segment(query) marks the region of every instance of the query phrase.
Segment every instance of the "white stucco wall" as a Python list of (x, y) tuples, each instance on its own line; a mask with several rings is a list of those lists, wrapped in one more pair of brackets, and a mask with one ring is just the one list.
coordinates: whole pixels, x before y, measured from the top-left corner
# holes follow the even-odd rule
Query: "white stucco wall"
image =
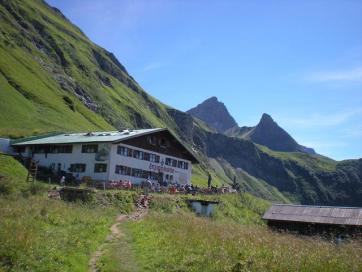
[[(86, 168), (85, 172), (81, 173), (73, 173), (73, 176), (77, 177), (80, 179), (85, 176), (89, 176), (95, 180), (108, 180), (109, 164), (109, 153), (105, 161), (96, 161), (96, 153), (81, 153), (82, 148), (82, 144), (73, 144), (73, 148), (72, 153), (66, 153), (46, 154), (40, 153), (42, 154), (35, 153), (33, 156), (33, 160), (38, 161), (40, 166), (49, 167), (53, 164), (56, 171), (58, 168), (58, 164), (61, 163), (61, 170), (68, 172), (71, 164), (80, 163), (86, 164)], [(94, 173), (94, 167), (95, 163), (103, 163), (107, 164), (107, 172), (103, 173)], [(103, 146), (109, 149), (111, 145), (109, 142), (105, 144), (98, 144), (98, 151)]]
[[(161, 162), (165, 162), (166, 158), (170, 158), (184, 161), (188, 163), (188, 169), (181, 169), (177, 167), (167, 166), (163, 164), (166, 167), (172, 169), (173, 172), (163, 172), (165, 176), (167, 174), (173, 174), (173, 183), (186, 184), (191, 184), (192, 165), (190, 161), (167, 155), (143, 149), (127, 145), (121, 144), (114, 144), (111, 148), (110, 156), (109, 179), (112, 180), (129, 180), (134, 183), (141, 183), (145, 178), (140, 178), (121, 175), (115, 173), (116, 165), (122, 165), (133, 168), (141, 169), (147, 171), (152, 171), (157, 173), (158, 171), (152, 168), (153, 167), (163, 166)], [(118, 145), (141, 151), (150, 153), (155, 154), (160, 156), (160, 163), (157, 163), (124, 156), (117, 154), (117, 147)]]
[[(133, 168), (141, 169), (147, 171), (158, 172), (157, 167), (164, 166), (167, 168), (160, 171), (164, 173), (164, 179), (166, 174), (170, 174), (173, 175), (173, 182), (181, 184), (191, 184), (192, 165), (191, 161), (186, 160), (171, 156), (123, 144), (98, 143), (98, 151), (103, 147), (109, 150), (109, 154), (106, 156), (105, 161), (96, 161), (96, 153), (82, 153), (82, 144), (73, 144), (73, 148), (72, 153), (50, 153), (46, 154), (42, 153), (37, 153), (33, 154), (33, 160), (38, 161), (40, 166), (48, 167), (53, 166), (56, 171), (58, 168), (58, 164), (61, 164), (61, 170), (68, 172), (71, 164), (79, 163), (86, 164), (86, 170), (82, 173), (72, 173), (78, 180), (85, 176), (89, 176), (94, 180), (104, 181), (119, 180), (129, 180), (136, 185), (140, 183), (145, 179), (140, 177), (127, 176), (115, 173), (116, 165), (121, 165)], [(145, 152), (151, 153), (160, 156), (160, 162), (158, 163), (137, 159), (132, 157), (128, 157), (117, 154), (117, 147), (118, 145)], [(161, 163), (166, 161), (166, 157), (178, 160), (181, 160), (188, 163), (188, 169), (181, 169), (177, 167), (167, 166)], [(94, 165), (97, 163), (103, 163), (107, 164), (107, 172), (103, 173), (94, 173)], [(26, 152), (22, 154), (26, 156), (31, 156), (31, 152), (29, 152), (29, 148), (27, 148)]]

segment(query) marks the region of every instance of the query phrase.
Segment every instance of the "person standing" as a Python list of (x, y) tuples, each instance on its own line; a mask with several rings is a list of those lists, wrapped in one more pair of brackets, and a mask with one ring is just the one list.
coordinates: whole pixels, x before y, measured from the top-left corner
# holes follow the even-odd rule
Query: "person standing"
[(65, 185), (65, 176), (62, 176), (60, 180), (60, 184), (63, 188)]
[(210, 190), (211, 186), (212, 178), (209, 172), (208, 175), (208, 187)]
[(152, 183), (148, 177), (142, 184), (143, 192), (145, 196), (148, 196), (149, 195), (149, 191), (152, 186)]

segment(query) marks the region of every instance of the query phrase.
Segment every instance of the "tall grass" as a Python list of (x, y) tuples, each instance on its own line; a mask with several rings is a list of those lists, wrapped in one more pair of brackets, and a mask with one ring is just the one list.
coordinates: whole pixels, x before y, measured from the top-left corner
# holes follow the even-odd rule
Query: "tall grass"
[(11, 157), (7, 156), (0, 156), (0, 207), (0, 271), (87, 271), (90, 256), (97, 246), (103, 242), (117, 213), (122, 212), (129, 212), (133, 209), (135, 196), (130, 192), (99, 193), (93, 203), (68, 203), (63, 201), (48, 199), (46, 193), (47, 185), (40, 182), (32, 183), (25, 182), (27, 171), (21, 164)]
[(272, 232), (262, 226), (247, 226), (228, 222), (226, 223), (199, 218), (185, 213), (173, 214), (166, 214), (154, 213), (142, 222), (129, 222), (124, 226), (132, 236), (132, 245), (141, 271), (362, 271), (362, 242), (351, 242), (338, 247), (331, 243), (314, 237), (309, 238)]
[(16, 197), (9, 197), (0, 199), (0, 270), (9, 271), (86, 271), (88, 262), (90, 255), (103, 240), (108, 232), (108, 228), (114, 219), (115, 210), (110, 208), (106, 209), (95, 208), (86, 206), (79, 203), (66, 203), (61, 201), (45, 199), (43, 196), (32, 196), (28, 198)]

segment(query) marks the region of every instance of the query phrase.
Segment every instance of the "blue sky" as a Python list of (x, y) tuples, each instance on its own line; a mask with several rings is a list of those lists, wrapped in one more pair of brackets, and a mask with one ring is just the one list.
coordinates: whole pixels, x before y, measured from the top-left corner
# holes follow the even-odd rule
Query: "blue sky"
[(90, 39), (113, 53), (147, 92), (169, 105), (184, 111), (196, 105), (211, 96), (216, 96), (225, 104), (240, 126), (256, 124), (264, 112), (269, 114), (301, 144), (315, 148), (317, 152), (335, 159), (362, 158), (362, 1), (341, 0), (337, 1), (219, 1), (123, 0), (47, 0), (49, 4), (57, 7), (74, 23), (80, 27)]

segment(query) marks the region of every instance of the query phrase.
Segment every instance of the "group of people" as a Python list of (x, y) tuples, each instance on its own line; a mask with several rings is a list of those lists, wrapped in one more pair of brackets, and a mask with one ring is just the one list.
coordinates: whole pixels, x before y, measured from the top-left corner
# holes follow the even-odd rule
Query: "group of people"
[[(210, 174), (208, 176), (208, 188), (200, 188), (196, 186), (190, 184), (186, 184), (182, 185), (177, 183), (173, 184), (169, 183), (167, 180), (159, 181), (153, 181), (149, 178), (142, 181), (140, 185), (143, 190), (144, 195), (148, 196), (150, 192), (163, 193), (180, 193), (191, 194), (202, 193), (206, 194), (223, 193), (230, 193), (240, 191), (240, 185), (236, 181), (236, 177), (234, 177), (233, 183), (231, 188), (227, 186), (222, 186), (218, 188), (218, 186), (212, 186), (212, 178)], [(127, 180), (128, 181), (111, 182), (106, 185), (104, 189), (131, 189), (133, 186), (131, 182)], [(65, 175), (62, 175), (60, 179), (60, 185), (64, 187), (66, 179)]]
[(169, 183), (166, 181), (162, 181), (160, 182), (156, 181), (152, 181), (148, 178), (141, 183), (141, 187), (143, 190), (144, 195), (148, 195), (150, 192), (163, 193), (167, 193), (165, 192), (171, 193), (182, 192), (188, 194), (192, 194), (197, 192), (199, 187), (188, 184), (182, 185), (177, 183), (173, 184)]

